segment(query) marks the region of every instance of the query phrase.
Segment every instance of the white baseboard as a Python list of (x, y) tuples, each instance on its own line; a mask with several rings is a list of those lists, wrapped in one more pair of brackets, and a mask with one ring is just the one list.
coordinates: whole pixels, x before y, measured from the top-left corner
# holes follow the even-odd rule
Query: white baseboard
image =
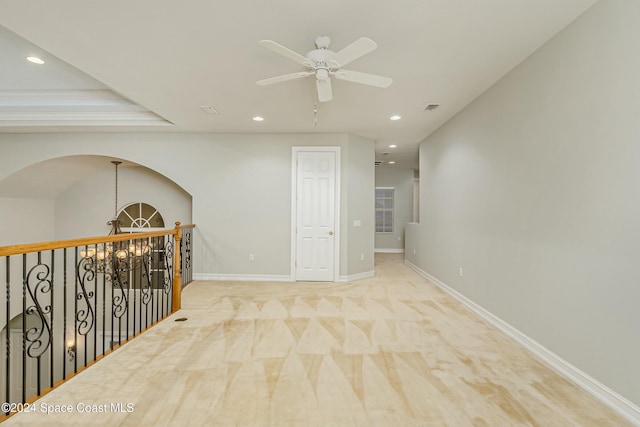
[(374, 251), (374, 253), (404, 253), (405, 251), (404, 249), (388, 248), (375, 248)]
[[(219, 274), (193, 273), (193, 280), (208, 281), (254, 281), (277, 282), (293, 282), (291, 276), (287, 275), (257, 275), (235, 274)], [(374, 277), (374, 271), (364, 272), (346, 276), (339, 276), (339, 282), (349, 282)]]
[(611, 408), (636, 426), (640, 426), (640, 408), (625, 398), (574, 366), (534, 340), (463, 295), (409, 261), (405, 259), (405, 264), (422, 276), (458, 300), (466, 307), (506, 334), (539, 358), (550, 367), (569, 380), (576, 384)]
[(357, 273), (357, 274), (342, 276), (342, 274), (339, 278), (339, 282), (350, 282), (369, 278), (374, 277), (375, 274), (374, 271), (366, 271), (368, 272)]
[(279, 282), (291, 282), (292, 279), (290, 275), (268, 275), (234, 274), (219, 274), (197, 273), (193, 273), (193, 280), (212, 281), (256, 281)]

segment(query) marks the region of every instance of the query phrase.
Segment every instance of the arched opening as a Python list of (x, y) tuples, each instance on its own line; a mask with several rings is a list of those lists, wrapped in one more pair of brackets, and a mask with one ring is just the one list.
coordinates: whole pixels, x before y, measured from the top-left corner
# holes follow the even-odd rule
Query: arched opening
[[(111, 157), (90, 155), (76, 155), (55, 158), (30, 165), (0, 180), (0, 220), (5, 226), (0, 234), (0, 246), (25, 243), (70, 239), (89, 236), (107, 235), (109, 231), (108, 221), (114, 219), (114, 171)], [(155, 171), (139, 164), (123, 160), (120, 168), (119, 197), (122, 203), (116, 207), (119, 215), (126, 209), (126, 213), (120, 219), (135, 229), (143, 228), (148, 231), (170, 225), (177, 221), (187, 225), (192, 222), (192, 196), (174, 181)], [(162, 213), (162, 223), (152, 214), (154, 210)], [(30, 224), (26, 228), (17, 224)], [(141, 203), (151, 206), (137, 205)]]

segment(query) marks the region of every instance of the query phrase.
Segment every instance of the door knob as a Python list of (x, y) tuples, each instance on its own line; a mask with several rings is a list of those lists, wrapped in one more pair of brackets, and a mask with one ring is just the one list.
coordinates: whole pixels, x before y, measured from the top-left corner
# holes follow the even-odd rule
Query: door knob
[(333, 231), (329, 231), (328, 233), (330, 236), (334, 234), (334, 232)]

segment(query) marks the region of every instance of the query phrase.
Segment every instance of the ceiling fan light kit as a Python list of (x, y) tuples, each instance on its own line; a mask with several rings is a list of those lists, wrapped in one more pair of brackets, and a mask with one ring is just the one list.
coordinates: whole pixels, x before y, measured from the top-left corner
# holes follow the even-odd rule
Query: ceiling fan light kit
[(378, 45), (372, 40), (364, 37), (360, 38), (336, 53), (328, 49), (331, 42), (330, 38), (326, 36), (318, 36), (315, 41), (316, 49), (312, 50), (303, 56), (271, 40), (260, 40), (261, 45), (305, 67), (307, 71), (301, 71), (256, 81), (257, 85), (268, 85), (315, 75), (318, 98), (319, 103), (331, 101), (333, 97), (331, 81), (332, 76), (338, 79), (387, 89), (391, 84), (393, 79), (386, 77), (367, 73), (348, 70), (341, 68), (376, 49)]

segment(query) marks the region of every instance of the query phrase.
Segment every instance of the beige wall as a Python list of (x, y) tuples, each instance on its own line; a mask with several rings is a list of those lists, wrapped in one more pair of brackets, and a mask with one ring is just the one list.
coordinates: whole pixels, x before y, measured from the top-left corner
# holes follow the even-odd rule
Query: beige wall
[[(373, 162), (374, 145), (372, 141), (343, 134), (254, 134), (250, 135), (117, 133), (73, 133), (69, 134), (0, 134), (0, 180), (25, 167), (50, 158), (72, 155), (98, 155), (118, 157), (137, 163), (159, 173), (183, 188), (193, 199), (192, 221), (197, 224), (194, 239), (194, 274), (223, 274), (289, 276), (291, 263), (291, 155), (293, 146), (339, 146), (346, 159), (342, 165), (342, 177), (353, 176), (348, 187), (343, 187), (341, 217), (347, 219), (348, 208), (362, 219), (368, 234), (356, 232), (342, 241), (340, 275), (347, 276), (359, 273), (373, 265), (372, 257), (368, 258), (366, 266), (359, 261), (360, 253), (373, 253), (372, 221), (367, 221), (364, 211), (370, 211), (366, 197), (359, 201), (360, 193), (373, 192)], [(254, 261), (249, 261), (249, 254), (254, 254)], [(350, 262), (357, 255), (358, 262)], [(355, 154), (349, 158), (350, 149)]]
[[(640, 97), (640, 2), (628, 0), (602, 0), (420, 145), (421, 213), (416, 256), (408, 255), (418, 266), (521, 331), (589, 375), (636, 404), (640, 404), (640, 332), (640, 271), (637, 266), (640, 253)], [(464, 267), (464, 277), (459, 276), (459, 267)]]
[[(80, 237), (106, 235), (111, 229), (106, 223), (114, 216), (115, 180), (114, 169), (107, 169), (88, 176), (59, 195), (55, 201), (55, 239), (60, 240)], [(144, 167), (120, 165), (118, 172), (118, 211), (132, 203), (142, 202), (154, 206), (163, 217), (166, 228), (174, 228), (176, 220), (186, 225), (191, 223), (191, 196), (170, 180)], [(106, 157), (105, 164), (109, 161)]]
[(404, 250), (405, 246), (405, 227), (406, 223), (412, 221), (413, 215), (413, 199), (414, 177), (414, 169), (404, 168), (386, 168), (380, 166), (376, 168), (375, 187), (392, 187), (395, 189), (394, 194), (394, 229), (393, 233), (375, 233), (375, 249), (380, 251), (389, 250)]
[(0, 246), (5, 246), (24, 243), (33, 243), (37, 242), (50, 241), (55, 239), (55, 203), (53, 200), (39, 199), (34, 199), (0, 198), (0, 222), (1, 226), (0, 239)]
[[(345, 236), (348, 269), (347, 276), (353, 276), (366, 273), (374, 273), (374, 246), (373, 231), (375, 226), (374, 207), (375, 196), (374, 191), (375, 171), (374, 160), (375, 162), (374, 144), (372, 140), (353, 135), (349, 135), (348, 149), (346, 155), (346, 168), (345, 181), (343, 187), (346, 192), (345, 198), (347, 202), (346, 213), (342, 222), (343, 237)], [(360, 221), (360, 225), (354, 225), (354, 221)]]

